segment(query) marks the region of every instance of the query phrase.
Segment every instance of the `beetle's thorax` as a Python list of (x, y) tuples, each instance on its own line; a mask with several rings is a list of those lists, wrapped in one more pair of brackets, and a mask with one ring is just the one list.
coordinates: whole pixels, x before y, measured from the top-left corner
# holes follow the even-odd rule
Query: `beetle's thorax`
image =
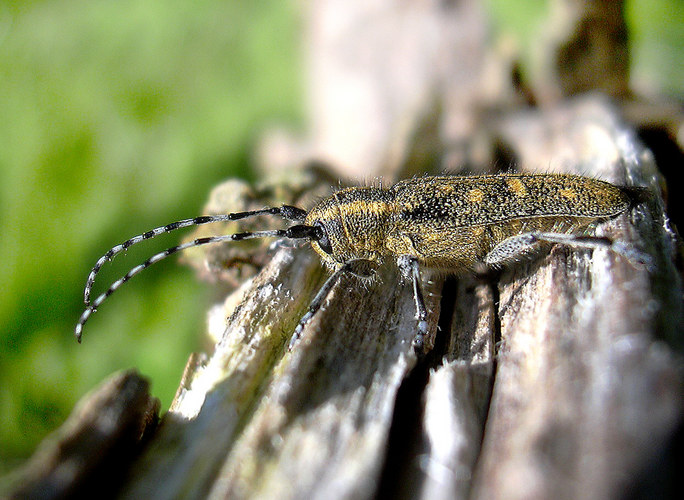
[(334, 265), (356, 259), (365, 259), (379, 263), (385, 250), (385, 244), (394, 206), (392, 193), (382, 188), (367, 187), (346, 189), (336, 192), (313, 207), (304, 222), (309, 225), (322, 224), (326, 230), (332, 250), (332, 254), (324, 252), (316, 241), (312, 242), (314, 248), (322, 257), (327, 264)]

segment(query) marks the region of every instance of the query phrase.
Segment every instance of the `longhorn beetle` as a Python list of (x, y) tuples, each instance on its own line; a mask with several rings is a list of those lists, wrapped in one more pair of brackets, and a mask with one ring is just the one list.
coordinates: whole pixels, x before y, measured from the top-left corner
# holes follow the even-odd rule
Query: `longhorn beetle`
[[(580, 176), (556, 174), (501, 174), (497, 175), (454, 177), (426, 177), (404, 180), (390, 187), (354, 187), (341, 190), (320, 201), (309, 211), (287, 205), (251, 211), (186, 219), (153, 229), (113, 247), (98, 260), (88, 276), (84, 296), (86, 307), (75, 328), (75, 336), (80, 343), (83, 326), (104, 300), (132, 277), (158, 261), (185, 249), (207, 244), (256, 238), (275, 237), (308, 240), (332, 273), (315, 296), (294, 332), (289, 347), (293, 347), (307, 321), (318, 311), (328, 294), (344, 273), (364, 278), (371, 277), (384, 260), (394, 258), (403, 276), (412, 281), (416, 311), (417, 333), (413, 345), (416, 350), (421, 349), (427, 330), (427, 313), (420, 281), (420, 266), (452, 274), (502, 266), (545, 245), (560, 244), (583, 249), (607, 248), (632, 262), (650, 266), (650, 258), (625, 243), (593, 235), (592, 230), (599, 222), (614, 218), (645, 199), (646, 188), (616, 186), (607, 182)], [(247, 232), (199, 238), (158, 253), (132, 269), (91, 302), (90, 295), (97, 274), (106, 261), (133, 245), (179, 228), (223, 221), (233, 221), (265, 214), (275, 215), (296, 223), (286, 229)]]

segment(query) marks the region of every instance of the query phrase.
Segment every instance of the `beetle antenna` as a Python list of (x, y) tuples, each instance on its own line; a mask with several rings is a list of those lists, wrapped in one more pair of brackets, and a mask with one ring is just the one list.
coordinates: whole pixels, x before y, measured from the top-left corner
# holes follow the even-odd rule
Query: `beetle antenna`
[(91, 292), (96, 276), (105, 263), (112, 260), (114, 256), (134, 245), (180, 228), (217, 222), (233, 221), (255, 216), (267, 214), (280, 216), (288, 220), (302, 222), (306, 216), (306, 211), (292, 206), (284, 205), (280, 207), (270, 207), (258, 210), (217, 215), (195, 217), (178, 221), (158, 227), (139, 235), (133, 237), (113, 247), (97, 260), (88, 277), (84, 291), (84, 303), (89, 306)]
[(139, 265), (130, 270), (122, 277), (113, 283), (105, 292), (100, 295), (90, 304), (86, 308), (79, 319), (75, 328), (74, 333), (79, 343), (81, 342), (82, 331), (85, 324), (89, 318), (105, 300), (131, 278), (145, 269), (175, 253), (194, 247), (227, 241), (238, 241), (242, 240), (269, 237), (283, 237), (293, 239), (317, 239), (321, 236), (316, 227), (305, 225), (296, 225), (286, 229), (237, 233), (233, 234), (199, 238), (167, 249), (154, 255)]

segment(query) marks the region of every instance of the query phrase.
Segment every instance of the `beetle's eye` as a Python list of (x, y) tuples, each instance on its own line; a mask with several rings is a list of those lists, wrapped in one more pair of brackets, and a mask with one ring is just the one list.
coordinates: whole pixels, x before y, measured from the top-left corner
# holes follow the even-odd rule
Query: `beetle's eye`
[(316, 229), (316, 240), (321, 249), (326, 253), (332, 255), (333, 251), (327, 231), (324, 226), (320, 221), (316, 221), (314, 225)]

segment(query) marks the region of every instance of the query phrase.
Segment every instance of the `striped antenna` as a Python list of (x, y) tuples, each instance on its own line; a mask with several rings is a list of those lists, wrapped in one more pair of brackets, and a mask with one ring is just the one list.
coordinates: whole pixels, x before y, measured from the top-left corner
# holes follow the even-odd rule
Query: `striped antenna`
[(265, 214), (278, 215), (288, 220), (303, 221), (306, 216), (306, 211), (292, 206), (283, 205), (282, 207), (271, 207), (259, 210), (211, 216), (203, 216), (179, 221), (163, 226), (158, 227), (147, 232), (129, 239), (122, 243), (113, 247), (98, 260), (88, 276), (84, 293), (86, 308), (79, 319), (75, 328), (75, 336), (80, 344), (83, 327), (88, 319), (107, 298), (131, 278), (153, 264), (160, 261), (173, 254), (189, 248), (220, 242), (269, 237), (284, 237), (294, 239), (301, 238), (318, 239), (319, 234), (313, 226), (296, 225), (284, 230), (277, 230), (237, 233), (235, 234), (198, 238), (186, 243), (169, 248), (151, 257), (141, 264), (133, 268), (121, 278), (116, 281), (103, 293), (90, 303), (91, 292), (96, 276), (104, 264), (115, 256), (131, 246), (159, 235), (181, 228), (215, 222), (232, 221)]
[(203, 216), (177, 221), (167, 225), (158, 227), (139, 235), (133, 237), (113, 247), (97, 260), (90, 273), (87, 279), (84, 291), (84, 302), (86, 306), (90, 305), (90, 300), (91, 292), (96, 276), (105, 263), (112, 260), (116, 255), (136, 244), (155, 237), (178, 229), (196, 225), (218, 222), (233, 221), (264, 214), (279, 215), (286, 219), (296, 221), (303, 221), (306, 216), (306, 212), (296, 207), (284, 205), (281, 207), (270, 207), (259, 210), (218, 215), (208, 216)]

